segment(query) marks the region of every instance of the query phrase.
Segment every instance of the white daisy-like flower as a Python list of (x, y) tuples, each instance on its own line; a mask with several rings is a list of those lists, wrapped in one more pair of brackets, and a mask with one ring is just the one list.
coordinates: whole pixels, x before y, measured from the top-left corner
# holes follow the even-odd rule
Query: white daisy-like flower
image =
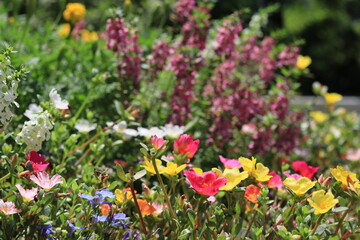
[(30, 108), (26, 110), (24, 114), (27, 118), (31, 119), (37, 114), (42, 112), (43, 110), (44, 109), (40, 106), (36, 104), (30, 104), (29, 107)]
[(162, 138), (167, 134), (164, 131), (157, 127), (151, 127), (150, 129), (139, 127), (138, 129), (138, 133), (141, 137), (142, 136), (146, 138), (149, 138), (153, 136), (157, 136), (158, 138)]
[(91, 131), (95, 129), (96, 129), (97, 124), (95, 123), (93, 124), (89, 123), (89, 121), (85, 119), (79, 119), (75, 125), (75, 127), (79, 132), (83, 132), (86, 133)]
[(166, 124), (166, 125), (161, 127), (161, 128), (165, 134), (166, 135), (170, 137), (170, 138), (174, 138), (174, 139), (179, 137), (179, 136), (185, 132), (185, 126), (182, 126), (170, 124)]
[(56, 89), (55, 90), (54, 88), (50, 91), (49, 96), (53, 103), (56, 108), (59, 109), (63, 110), (64, 109), (68, 109), (68, 105), (69, 105), (68, 101), (66, 100), (61, 99), (61, 97), (58, 93)]
[(125, 129), (122, 133), (123, 137), (124, 140), (128, 140), (132, 138), (133, 137), (139, 136), (138, 135), (138, 131), (137, 131), (134, 129), (133, 129), (127, 128), (129, 129)]

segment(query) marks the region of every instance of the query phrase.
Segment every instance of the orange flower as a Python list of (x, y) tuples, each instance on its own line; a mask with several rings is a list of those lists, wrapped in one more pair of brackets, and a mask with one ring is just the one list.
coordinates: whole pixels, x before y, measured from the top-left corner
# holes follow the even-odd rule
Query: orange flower
[(250, 185), (246, 187), (245, 196), (246, 199), (251, 202), (256, 203), (258, 202), (257, 196), (261, 195), (260, 194), (261, 189), (253, 185)]
[(141, 213), (143, 214), (141, 215), (147, 216), (145, 215), (149, 215), (156, 211), (156, 209), (150, 204), (145, 200), (139, 199), (137, 199), (138, 204), (140, 208)]
[(109, 214), (109, 210), (110, 212), (111, 208), (109, 204), (102, 204), (100, 205), (101, 209), (101, 215), (108, 216)]

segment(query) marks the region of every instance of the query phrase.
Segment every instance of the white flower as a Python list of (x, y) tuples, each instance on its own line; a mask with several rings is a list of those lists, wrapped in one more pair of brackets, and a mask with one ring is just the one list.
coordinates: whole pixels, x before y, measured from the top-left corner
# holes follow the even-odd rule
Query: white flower
[(138, 132), (136, 130), (132, 129), (126, 129), (122, 132), (123, 138), (124, 140), (128, 140), (138, 135)]
[(25, 122), (23, 127), (20, 133), (16, 137), (16, 142), (20, 143), (24, 142), (27, 146), (25, 150), (27, 152), (35, 151), (39, 151), (42, 146), (42, 141), (49, 140), (50, 136), (50, 131), (53, 127), (53, 124), (50, 119), (50, 114), (46, 111), (38, 114), (34, 114), (30, 120)]
[(138, 129), (138, 133), (141, 137), (142, 136), (146, 138), (149, 138), (153, 136), (157, 136), (158, 138), (162, 138), (167, 134), (164, 131), (157, 127), (152, 127), (149, 129), (144, 128), (140, 127)]
[(54, 89), (54, 88), (50, 91), (49, 96), (52, 101), (54, 105), (57, 109), (68, 109), (68, 106), (69, 104), (67, 100), (62, 100), (56, 89)]
[(79, 119), (75, 125), (75, 128), (80, 132), (89, 132), (95, 129), (96, 129), (97, 124), (96, 123), (92, 124), (88, 123), (90, 122), (84, 119)]
[(162, 130), (164, 131), (165, 135), (169, 136), (170, 138), (174, 138), (174, 139), (179, 137), (179, 136), (185, 132), (185, 126), (181, 126), (169, 124), (165, 124), (167, 125), (161, 127)]
[(36, 104), (30, 104), (29, 107), (30, 108), (26, 110), (24, 114), (27, 118), (31, 119), (37, 114), (43, 111), (43, 108), (40, 106)]

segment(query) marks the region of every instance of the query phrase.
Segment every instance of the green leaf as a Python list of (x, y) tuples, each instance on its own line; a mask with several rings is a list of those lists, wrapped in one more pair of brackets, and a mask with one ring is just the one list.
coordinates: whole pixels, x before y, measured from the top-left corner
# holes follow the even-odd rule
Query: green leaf
[(137, 180), (141, 178), (145, 175), (146, 175), (146, 170), (144, 169), (136, 173), (133, 177), (136, 181)]
[(122, 180), (126, 182), (130, 181), (129, 180), (129, 179), (125, 173), (121, 165), (120, 164), (116, 164), (116, 172), (118, 177)]
[(340, 207), (336, 208), (333, 208), (332, 211), (335, 212), (340, 212), (344, 211), (348, 209), (348, 207)]
[(322, 224), (317, 227), (319, 228), (317, 228), (315, 233), (319, 235), (323, 234), (326, 229), (327, 225), (328, 224)]

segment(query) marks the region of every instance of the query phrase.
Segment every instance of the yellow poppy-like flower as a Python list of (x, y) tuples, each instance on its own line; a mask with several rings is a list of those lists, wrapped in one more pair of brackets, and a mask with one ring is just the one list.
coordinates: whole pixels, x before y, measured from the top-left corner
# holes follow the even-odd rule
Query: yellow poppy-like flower
[(89, 32), (88, 30), (84, 29), (82, 30), (81, 31), (81, 40), (84, 42), (90, 42), (98, 40), (98, 38), (99, 38), (97, 33), (95, 32)]
[(297, 181), (296, 179), (292, 177), (289, 177), (284, 180), (283, 185), (287, 186), (289, 189), (297, 195), (300, 196), (304, 195), (308, 190), (315, 186), (316, 181), (311, 181), (309, 178), (305, 177), (300, 177)]
[[(141, 167), (146, 168), (144, 169), (153, 174), (156, 174), (156, 172), (152, 163), (152, 161), (150, 161), (146, 158), (144, 158), (144, 161), (145, 165), (141, 165)], [(162, 164), (161, 160), (157, 159), (155, 160), (156, 164), (157, 168), (158, 168), (159, 172), (160, 173), (161, 162)]]
[(311, 199), (307, 199), (310, 205), (311, 206), (315, 209), (314, 214), (318, 215), (319, 214), (323, 214), (327, 212), (339, 202), (338, 199), (335, 199), (333, 194), (331, 192), (327, 192), (326, 195), (324, 190), (319, 190), (312, 193)]
[(66, 38), (70, 33), (71, 29), (71, 27), (69, 23), (64, 23), (66, 24), (62, 24), (59, 29), (58, 31), (58, 35), (62, 38)]
[(310, 116), (313, 118), (316, 123), (322, 123), (327, 120), (329, 116), (327, 116), (329, 115), (321, 111), (312, 111), (311, 113), (310, 111)]
[[(351, 182), (358, 183), (359, 181), (356, 176), (356, 174), (346, 170), (343, 167), (339, 166), (335, 167), (337, 168), (331, 168), (330, 171), (336, 180), (342, 182), (343, 187), (345, 187), (349, 186), (349, 184), (348, 180), (351, 180)], [(355, 185), (360, 187), (360, 184)]]
[(331, 105), (342, 100), (342, 95), (341, 95), (337, 93), (325, 93), (323, 96), (325, 100), (328, 105)]
[(302, 70), (306, 68), (310, 65), (312, 61), (311, 57), (307, 56), (305, 56), (299, 55), (297, 59), (297, 65), (296, 63), (297, 68), (301, 69)]
[(125, 188), (127, 189), (119, 190), (121, 189), (116, 189), (115, 192), (116, 198), (118, 202), (123, 203), (132, 198), (133, 196), (131, 192), (130, 188)]
[(86, 9), (84, 5), (80, 3), (68, 3), (64, 12), (63, 11), (63, 16), (65, 20), (70, 21), (74, 24), (78, 22), (84, 18), (86, 13)]
[(185, 167), (186, 169), (186, 164), (183, 164), (179, 166), (175, 163), (171, 162), (167, 162), (167, 163), (166, 167), (159, 169), (159, 171), (161, 174), (176, 175), (181, 172)]
[(256, 160), (253, 156), (251, 160), (247, 158), (241, 157), (238, 159), (242, 166), (244, 170), (248, 172), (249, 176), (251, 176), (255, 178), (256, 180), (262, 182), (267, 181), (273, 176), (269, 175), (268, 176), (269, 170), (270, 169), (266, 167), (261, 163), (256, 163)]
[(230, 191), (235, 187), (243, 180), (247, 178), (249, 176), (247, 171), (240, 172), (238, 168), (234, 168), (230, 169), (226, 168), (223, 172), (218, 169), (214, 168), (211, 170), (213, 171), (220, 177), (225, 177), (227, 182), (224, 186), (219, 189), (221, 190)]

